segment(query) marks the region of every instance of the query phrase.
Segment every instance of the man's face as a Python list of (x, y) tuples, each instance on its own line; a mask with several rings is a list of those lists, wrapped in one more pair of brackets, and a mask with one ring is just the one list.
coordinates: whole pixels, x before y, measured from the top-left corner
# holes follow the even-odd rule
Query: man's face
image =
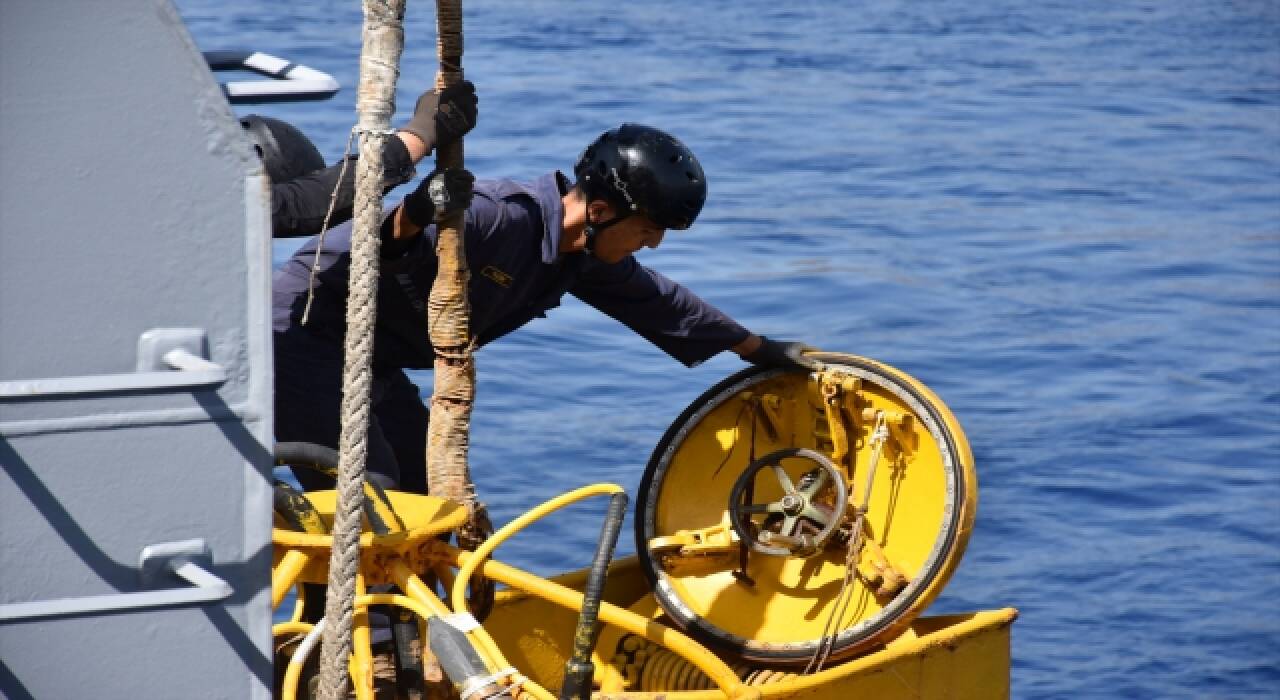
[(662, 242), (665, 230), (642, 214), (635, 214), (607, 228), (596, 236), (593, 253), (595, 257), (610, 264), (619, 262), (642, 248), (656, 248)]

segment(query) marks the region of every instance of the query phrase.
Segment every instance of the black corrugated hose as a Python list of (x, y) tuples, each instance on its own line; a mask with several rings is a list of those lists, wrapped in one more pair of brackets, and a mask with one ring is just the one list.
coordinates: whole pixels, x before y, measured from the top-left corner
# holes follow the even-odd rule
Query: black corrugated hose
[(603, 595), (607, 573), (627, 507), (628, 499), (626, 493), (615, 493), (611, 497), (601, 535), (585, 587), (583, 605), (575, 632), (573, 652), (565, 667), (565, 677), (560, 694), (560, 700), (585, 700), (590, 698), (594, 668), (590, 658), (599, 634), (598, 614)]

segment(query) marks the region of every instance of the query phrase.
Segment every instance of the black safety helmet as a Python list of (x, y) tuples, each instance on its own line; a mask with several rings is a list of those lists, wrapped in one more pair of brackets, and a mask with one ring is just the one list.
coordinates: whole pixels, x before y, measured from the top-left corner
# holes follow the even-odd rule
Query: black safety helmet
[(703, 208), (707, 191), (703, 170), (694, 154), (676, 138), (658, 129), (633, 123), (625, 123), (618, 127), (605, 132), (581, 153), (574, 168), (575, 177), (588, 200), (603, 199), (619, 210), (619, 218), (641, 212), (662, 228), (680, 230), (689, 228)]
[(282, 183), (323, 168), (326, 164), (318, 149), (300, 130), (288, 123), (277, 119), (255, 115), (249, 115), (239, 120), (253, 142), (257, 153), (261, 159), (272, 182)]

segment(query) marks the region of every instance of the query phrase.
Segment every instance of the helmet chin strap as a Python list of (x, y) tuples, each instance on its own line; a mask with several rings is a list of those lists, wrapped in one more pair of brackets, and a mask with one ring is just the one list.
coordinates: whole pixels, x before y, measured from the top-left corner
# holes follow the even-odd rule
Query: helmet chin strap
[(628, 217), (631, 214), (620, 215), (603, 222), (592, 222), (591, 217), (590, 208), (588, 207), (585, 213), (586, 222), (585, 229), (585, 238), (584, 247), (587, 253), (595, 257), (595, 247), (598, 235), (608, 228)]

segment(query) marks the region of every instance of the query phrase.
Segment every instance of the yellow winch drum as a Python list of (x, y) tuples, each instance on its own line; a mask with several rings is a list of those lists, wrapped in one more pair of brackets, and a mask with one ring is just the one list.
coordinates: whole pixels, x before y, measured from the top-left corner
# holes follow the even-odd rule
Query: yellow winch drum
[(890, 641), (935, 599), (961, 559), (974, 521), (977, 495), (972, 455), (965, 436), (946, 406), (920, 382), (892, 367), (848, 354), (814, 353), (824, 369), (811, 373), (751, 368), (727, 378), (694, 401), (667, 431), (650, 458), (637, 500), (637, 551), (659, 603), (675, 624), (705, 642), (750, 661), (793, 665), (839, 659)]

